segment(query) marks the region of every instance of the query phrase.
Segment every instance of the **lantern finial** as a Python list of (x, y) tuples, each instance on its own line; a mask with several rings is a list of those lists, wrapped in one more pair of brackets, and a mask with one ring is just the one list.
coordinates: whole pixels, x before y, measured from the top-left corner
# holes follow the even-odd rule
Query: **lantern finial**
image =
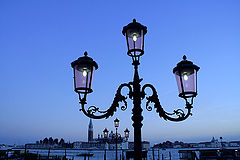
[(133, 22), (134, 23), (136, 23), (136, 19), (134, 17)]
[(88, 55), (87, 51), (85, 51), (84, 54), (86, 57)]
[(185, 54), (183, 57), (183, 60), (186, 60), (187, 58)]

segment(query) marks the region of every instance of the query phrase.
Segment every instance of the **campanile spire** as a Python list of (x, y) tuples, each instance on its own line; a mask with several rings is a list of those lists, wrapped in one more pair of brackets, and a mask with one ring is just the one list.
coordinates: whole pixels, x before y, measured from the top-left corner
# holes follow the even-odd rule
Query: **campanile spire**
[(88, 129), (88, 142), (91, 141), (93, 141), (93, 126), (92, 119), (90, 119)]

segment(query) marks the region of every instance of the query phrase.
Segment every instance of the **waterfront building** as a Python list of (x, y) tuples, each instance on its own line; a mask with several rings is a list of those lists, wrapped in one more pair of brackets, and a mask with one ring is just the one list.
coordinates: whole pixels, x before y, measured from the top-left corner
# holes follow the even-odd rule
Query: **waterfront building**
[(206, 142), (194, 143), (185, 143), (176, 141), (173, 143), (169, 141), (164, 142), (162, 143), (156, 144), (152, 147), (155, 148), (218, 148), (232, 146), (240, 146), (240, 141), (233, 141), (228, 143), (226, 142), (222, 142), (221, 140), (221, 142), (217, 139), (214, 138), (216, 137), (212, 137), (211, 141)]
[(229, 147), (240, 147), (240, 141), (230, 141), (229, 143)]
[(215, 139), (214, 136), (210, 142), (200, 142), (198, 147), (201, 148), (217, 148), (222, 147), (220, 141), (219, 143), (218, 139)]

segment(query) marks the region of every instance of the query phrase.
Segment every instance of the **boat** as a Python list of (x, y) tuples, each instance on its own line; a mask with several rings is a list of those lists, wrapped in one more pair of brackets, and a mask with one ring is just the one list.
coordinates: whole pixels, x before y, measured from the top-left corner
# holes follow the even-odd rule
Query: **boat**
[(178, 151), (180, 160), (240, 160), (240, 148), (213, 148), (211, 149), (192, 149), (180, 150)]
[(95, 154), (91, 153), (80, 153), (75, 156), (84, 157), (91, 157)]

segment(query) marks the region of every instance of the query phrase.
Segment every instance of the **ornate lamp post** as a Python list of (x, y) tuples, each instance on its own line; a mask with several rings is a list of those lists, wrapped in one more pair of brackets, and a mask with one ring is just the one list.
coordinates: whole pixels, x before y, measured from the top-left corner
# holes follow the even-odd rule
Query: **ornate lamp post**
[(118, 159), (117, 156), (118, 158), (117, 152), (118, 148), (117, 143), (118, 139), (118, 135), (117, 130), (119, 126), (119, 120), (116, 118), (114, 121), (114, 125), (116, 129), (115, 142), (116, 140), (116, 160)]
[[(91, 85), (92, 83), (93, 73), (98, 67), (97, 63), (91, 58), (87, 56), (86, 51), (84, 57), (81, 57), (77, 60), (71, 63), (72, 67), (74, 71), (74, 76), (75, 92), (79, 93), (79, 98), (81, 106), (80, 110), (88, 117), (97, 119), (106, 118), (113, 116), (114, 112), (119, 108), (119, 102), (123, 102), (125, 104), (121, 108), (123, 111), (127, 109), (127, 101), (126, 103), (127, 96), (123, 96), (121, 93), (122, 87), (127, 87), (129, 90), (128, 96), (133, 102), (132, 116), (134, 131), (134, 160), (141, 160), (142, 147), (141, 144), (141, 136), (142, 120), (143, 120), (141, 103), (144, 98), (146, 98), (146, 109), (151, 112), (152, 108), (149, 104), (154, 102), (154, 107), (159, 116), (166, 120), (175, 121), (183, 121), (191, 115), (191, 111), (193, 103), (193, 98), (197, 96), (197, 74), (199, 67), (195, 65), (190, 61), (186, 60), (186, 56), (183, 56), (183, 60), (177, 64), (177, 66), (172, 70), (176, 77), (179, 92), (179, 96), (185, 100), (187, 113), (186, 113), (181, 109), (177, 109), (170, 113), (166, 112), (162, 107), (158, 98), (157, 92), (153, 85), (149, 84), (146, 84), (141, 87), (140, 83), (143, 80), (139, 78), (138, 69), (140, 57), (144, 54), (144, 37), (147, 32), (147, 27), (140, 24), (134, 18), (133, 22), (124, 27), (122, 33), (126, 37), (128, 50), (127, 54), (131, 57), (133, 61), (132, 65), (134, 66), (134, 77), (132, 82), (126, 83), (121, 84), (118, 89), (112, 104), (108, 110), (102, 112), (97, 106), (91, 106), (86, 109), (85, 106), (87, 104), (86, 99), (87, 94), (92, 93)], [(152, 91), (152, 95), (147, 96), (145, 90), (146, 88), (150, 88)]]

